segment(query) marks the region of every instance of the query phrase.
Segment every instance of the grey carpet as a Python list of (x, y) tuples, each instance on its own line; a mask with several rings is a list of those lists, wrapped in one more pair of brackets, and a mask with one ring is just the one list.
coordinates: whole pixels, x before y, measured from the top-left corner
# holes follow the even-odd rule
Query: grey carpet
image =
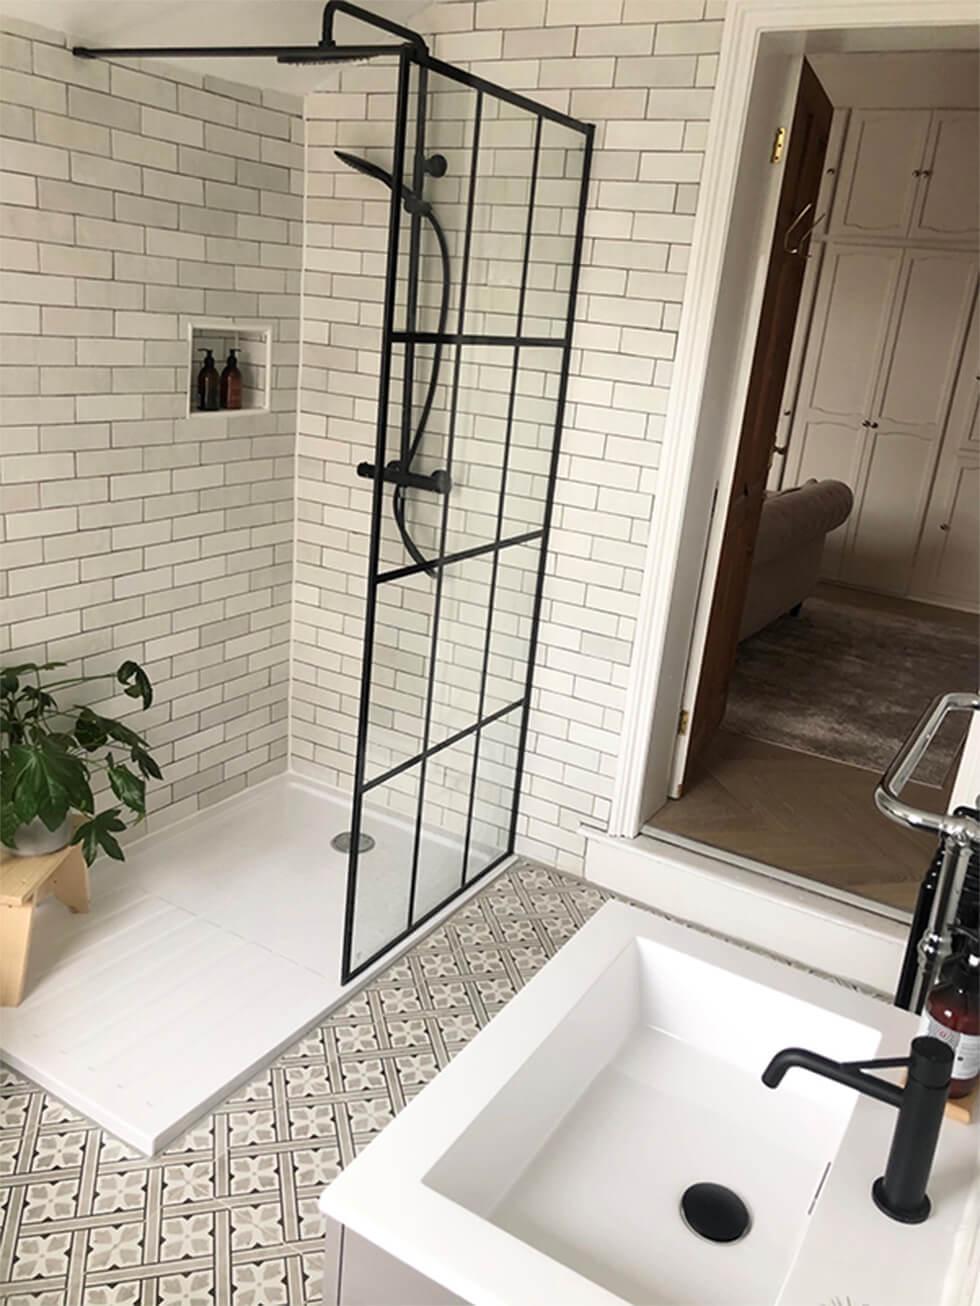
[[(978, 689), (978, 651), (975, 631), (957, 629), (928, 620), (810, 598), (798, 617), (784, 616), (740, 645), (724, 725), (736, 733), (878, 772), (884, 770), (926, 706), (938, 693)], [(965, 732), (965, 716), (950, 719), (928, 751), (914, 778), (924, 783), (940, 786), (947, 776)]]

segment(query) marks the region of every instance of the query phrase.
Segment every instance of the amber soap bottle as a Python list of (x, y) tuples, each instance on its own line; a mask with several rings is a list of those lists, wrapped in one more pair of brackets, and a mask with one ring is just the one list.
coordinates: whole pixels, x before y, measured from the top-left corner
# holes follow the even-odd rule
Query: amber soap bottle
[(949, 1094), (950, 1099), (966, 1097), (976, 1086), (980, 1075), (980, 945), (974, 940), (963, 946), (950, 962), (939, 983), (930, 991), (922, 1017), (920, 1033), (941, 1039), (952, 1047), (954, 1055), (953, 1074)]
[(204, 361), (197, 378), (197, 386), (198, 408), (202, 411), (210, 411), (217, 410), (219, 406), (219, 377), (211, 349), (206, 349)]
[(228, 359), (220, 378), (220, 404), (222, 408), (231, 410), (242, 408), (242, 376), (237, 363), (236, 350), (232, 349), (229, 353)]

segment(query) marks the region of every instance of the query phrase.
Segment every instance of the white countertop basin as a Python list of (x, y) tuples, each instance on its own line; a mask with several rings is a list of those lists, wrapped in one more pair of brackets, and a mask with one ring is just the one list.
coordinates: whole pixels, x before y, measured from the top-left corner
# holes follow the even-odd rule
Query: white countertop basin
[[(797, 1044), (842, 1061), (903, 1054), (917, 1027), (915, 1018), (853, 991), (620, 903), (608, 903), (322, 1195), (323, 1211), (474, 1306), (568, 1306), (633, 1302), (634, 1306), (822, 1306), (836, 1299), (875, 1306), (953, 1302), (969, 1254), (970, 1202), (977, 1200), (976, 1127), (945, 1124), (931, 1189), (935, 1214), (922, 1226), (897, 1225), (874, 1208), (869, 1188), (884, 1166), (895, 1110), (798, 1069), (774, 1091), (762, 1085), (760, 1074), (776, 1050)], [(752, 1219), (746, 1236), (728, 1245), (708, 1241), (686, 1226), (679, 1209), (684, 1190), (699, 1181), (726, 1185), (743, 1200)]]

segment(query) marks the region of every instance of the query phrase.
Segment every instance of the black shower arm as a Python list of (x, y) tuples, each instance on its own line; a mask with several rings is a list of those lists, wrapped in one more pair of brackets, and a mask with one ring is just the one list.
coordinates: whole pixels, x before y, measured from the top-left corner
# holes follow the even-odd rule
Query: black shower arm
[[(134, 58), (152, 57), (169, 58), (218, 58), (269, 57), (284, 61), (316, 61), (311, 58), (321, 48), (328, 63), (330, 50), (342, 50), (346, 62), (399, 53), (407, 45), (418, 61), (427, 61), (429, 52), (425, 41), (415, 32), (345, 0), (328, 0), (323, 13), (320, 47), (308, 45), (275, 46), (271, 45), (191, 47), (97, 47), (73, 46), (72, 53), (79, 57), (90, 59), (101, 57)], [(333, 17), (338, 12), (398, 37), (402, 45), (363, 45), (338, 47), (333, 36)]]
[[(199, 57), (204, 58), (233, 58), (266, 57), (282, 60), (309, 58), (319, 47), (308, 45), (273, 46), (269, 45), (237, 46), (186, 47), (98, 47), (72, 46), (72, 54), (84, 59), (107, 58), (149, 58), (178, 59)], [(402, 47), (389, 44), (344, 47), (345, 59), (351, 62), (368, 59), (381, 55), (397, 54)]]
[(340, 13), (396, 36), (412, 47), (418, 57), (424, 61), (429, 53), (427, 44), (419, 34), (382, 16), (371, 12), (346, 0), (328, 0), (323, 13), (321, 45), (333, 47), (336, 43), (333, 33), (333, 23), (335, 14)]

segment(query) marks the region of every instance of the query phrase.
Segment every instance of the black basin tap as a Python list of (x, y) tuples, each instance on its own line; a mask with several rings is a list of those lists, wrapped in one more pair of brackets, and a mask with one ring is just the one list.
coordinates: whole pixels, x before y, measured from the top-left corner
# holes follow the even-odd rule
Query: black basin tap
[[(931, 1207), (926, 1191), (952, 1075), (953, 1053), (949, 1045), (934, 1037), (914, 1037), (908, 1057), (859, 1062), (840, 1063), (802, 1048), (787, 1048), (775, 1054), (761, 1077), (767, 1087), (776, 1088), (790, 1068), (798, 1067), (845, 1085), (898, 1109), (898, 1117), (884, 1173), (872, 1186), (872, 1197), (881, 1212), (902, 1223), (919, 1223), (928, 1217)], [(866, 1073), (870, 1070), (903, 1067), (909, 1071), (904, 1088)]]

